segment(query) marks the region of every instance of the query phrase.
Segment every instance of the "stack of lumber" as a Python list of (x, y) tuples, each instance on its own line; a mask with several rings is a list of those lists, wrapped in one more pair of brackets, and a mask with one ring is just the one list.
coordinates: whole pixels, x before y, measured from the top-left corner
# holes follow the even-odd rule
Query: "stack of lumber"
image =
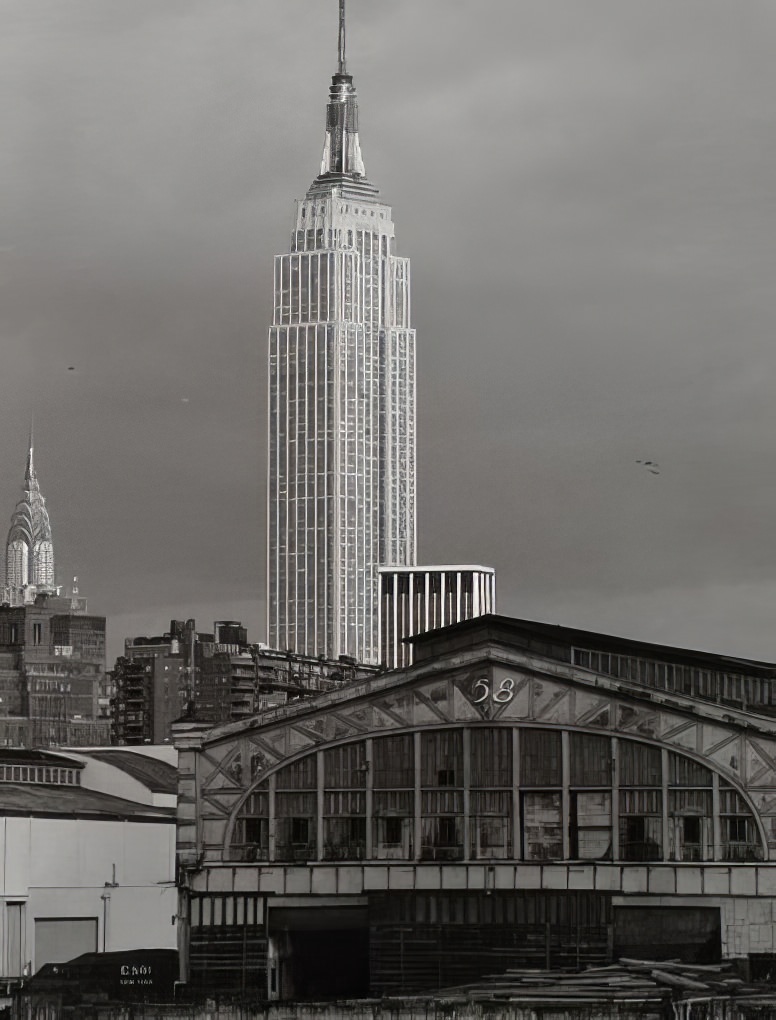
[(643, 961), (622, 958), (618, 963), (607, 966), (593, 967), (577, 973), (564, 973), (517, 968), (495, 975), (489, 975), (476, 982), (446, 990), (442, 995), (463, 995), (474, 1000), (503, 1000), (541, 1003), (594, 1003), (621, 1001), (658, 1003), (687, 998), (715, 998), (748, 995), (771, 995), (776, 1003), (776, 990), (745, 983), (730, 964), (689, 964), (678, 961)]
[(749, 994), (761, 991), (762, 987), (744, 982), (731, 964), (727, 963), (701, 965), (684, 963), (677, 961), (642, 961), (623, 958), (619, 963), (631, 973), (638, 974), (648, 974), (652, 980), (679, 993), (675, 998), (717, 997), (742, 993)]

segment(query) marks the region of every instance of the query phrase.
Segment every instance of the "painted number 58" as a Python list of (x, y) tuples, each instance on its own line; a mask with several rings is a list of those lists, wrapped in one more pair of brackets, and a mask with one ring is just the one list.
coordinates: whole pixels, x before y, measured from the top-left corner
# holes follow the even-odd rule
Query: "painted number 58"
[(481, 678), (477, 680), (473, 686), (472, 694), (476, 694), (479, 690), (479, 695), (474, 698), (474, 704), (478, 704), (483, 702), (489, 698), (494, 702), (499, 703), (506, 703), (512, 700), (515, 693), (514, 689), (515, 683), (512, 678), (508, 677), (502, 679), (498, 687), (491, 690), (490, 680), (486, 678)]

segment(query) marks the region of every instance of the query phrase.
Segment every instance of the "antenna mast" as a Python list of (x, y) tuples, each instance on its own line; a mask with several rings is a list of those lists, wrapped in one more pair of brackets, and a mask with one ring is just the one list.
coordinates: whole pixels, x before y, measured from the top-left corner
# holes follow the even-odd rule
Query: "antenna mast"
[(339, 23), (338, 46), (338, 74), (346, 74), (346, 32), (345, 9), (345, 0), (339, 0)]

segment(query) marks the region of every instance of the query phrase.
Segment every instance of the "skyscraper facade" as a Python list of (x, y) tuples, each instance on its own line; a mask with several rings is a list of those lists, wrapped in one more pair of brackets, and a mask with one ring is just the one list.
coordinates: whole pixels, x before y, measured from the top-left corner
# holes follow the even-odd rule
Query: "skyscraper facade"
[(3, 601), (18, 604), (31, 601), (39, 591), (49, 593), (55, 591), (55, 578), (54, 555), (51, 529), (48, 512), (41, 492), (34, 465), (34, 449), (31, 435), (26, 467), (23, 499), (16, 505), (6, 543), (4, 564)]
[(276, 256), (274, 272), (274, 316), (269, 337), (268, 565), (268, 639), (271, 646), (309, 655), (351, 656), (365, 663), (378, 661), (378, 565), (415, 563), (415, 332), (410, 325), (410, 261), (397, 255), (391, 211), (366, 175), (359, 142), (356, 91), (345, 64), (344, 0), (340, 0), (339, 64), (330, 88), (321, 171), (297, 206), (289, 253)]

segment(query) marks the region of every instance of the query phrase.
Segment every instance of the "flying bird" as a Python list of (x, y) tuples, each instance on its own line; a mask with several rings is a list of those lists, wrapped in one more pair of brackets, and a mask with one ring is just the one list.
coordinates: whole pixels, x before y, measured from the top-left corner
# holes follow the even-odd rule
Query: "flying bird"
[(75, 371), (75, 366), (69, 366), (68, 369), (68, 371)]
[(647, 469), (651, 473), (656, 475), (660, 473), (659, 463), (649, 460), (637, 460), (636, 463), (641, 465)]

